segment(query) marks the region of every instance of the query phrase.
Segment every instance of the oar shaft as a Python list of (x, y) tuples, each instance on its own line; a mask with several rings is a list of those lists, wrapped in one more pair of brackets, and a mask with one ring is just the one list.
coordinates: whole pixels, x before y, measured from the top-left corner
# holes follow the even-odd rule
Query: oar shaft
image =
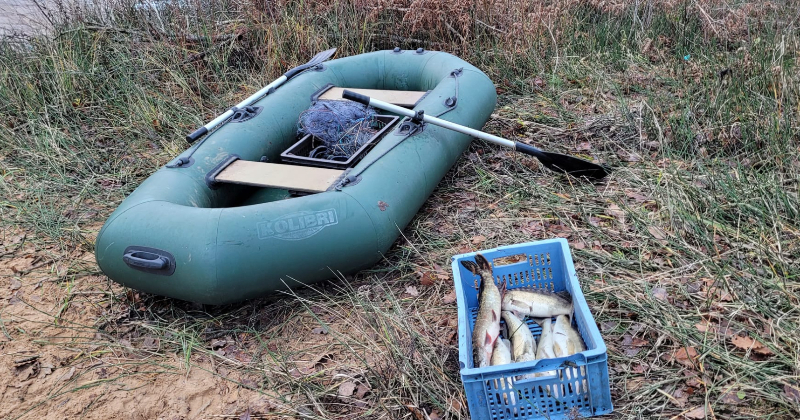
[[(478, 138), (485, 140), (489, 142), (514, 149), (515, 147), (515, 142), (477, 130), (457, 124), (435, 117), (427, 115), (423, 115), (423, 121)], [(342, 97), (351, 100), (401, 115), (414, 118), (416, 114), (414, 111), (347, 90), (344, 90)]]

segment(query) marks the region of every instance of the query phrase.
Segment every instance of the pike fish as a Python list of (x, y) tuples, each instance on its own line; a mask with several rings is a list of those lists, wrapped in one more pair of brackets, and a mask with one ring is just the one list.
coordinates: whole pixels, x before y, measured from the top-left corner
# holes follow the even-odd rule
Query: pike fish
[(547, 291), (528, 288), (517, 288), (506, 292), (503, 297), (502, 302), (502, 310), (515, 312), (522, 317), (527, 316), (538, 318), (549, 318), (560, 315), (568, 315), (572, 319), (574, 308), (570, 294), (566, 291), (555, 293)]
[(500, 330), (500, 316), (503, 292), (505, 291), (505, 283), (501, 283), (500, 288), (495, 284), (491, 265), (487, 259), (480, 254), (476, 254), (475, 261), (461, 261), (462, 265), (474, 274), (480, 276), (479, 299), (478, 310), (472, 336), (473, 356), (473, 367), (480, 368), (490, 366), (494, 345), (499, 336)]

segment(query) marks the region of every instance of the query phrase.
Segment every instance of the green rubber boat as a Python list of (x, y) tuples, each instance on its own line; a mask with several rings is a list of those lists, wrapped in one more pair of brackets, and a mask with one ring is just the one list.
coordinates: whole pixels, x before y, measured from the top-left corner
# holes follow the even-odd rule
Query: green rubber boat
[[(109, 217), (96, 239), (95, 252), (100, 269), (115, 282), (141, 291), (199, 303), (220, 305), (265, 296), (280, 290), (333, 278), (336, 271), (347, 275), (370, 267), (381, 259), (473, 138), (411, 118), (399, 119), (355, 165), (339, 171), (282, 162), (281, 154), (297, 142), (297, 117), (331, 87), (396, 91), (425, 92), (410, 108), (479, 130), (489, 117), (497, 102), (493, 82), (480, 70), (447, 52), (393, 49), (331, 60), (302, 71), (244, 110), (236, 108), (233, 117), (151, 175), (129, 195)], [(266, 187), (257, 179), (235, 181), (237, 170), (255, 178), (289, 174), (289, 183), (325, 178), (330, 187), (320, 191), (291, 187)]]

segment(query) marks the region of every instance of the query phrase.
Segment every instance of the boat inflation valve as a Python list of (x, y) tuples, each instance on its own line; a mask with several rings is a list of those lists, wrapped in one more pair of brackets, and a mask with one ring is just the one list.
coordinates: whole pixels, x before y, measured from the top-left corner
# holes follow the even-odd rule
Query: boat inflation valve
[(233, 111), (233, 116), (229, 122), (234, 123), (239, 123), (247, 121), (257, 116), (262, 111), (263, 107), (257, 106), (247, 106), (240, 108), (234, 107), (230, 109)]

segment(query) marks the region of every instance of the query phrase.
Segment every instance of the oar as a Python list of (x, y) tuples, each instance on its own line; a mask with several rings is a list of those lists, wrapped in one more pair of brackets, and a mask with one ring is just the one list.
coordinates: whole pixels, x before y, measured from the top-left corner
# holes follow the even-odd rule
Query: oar
[(276, 88), (305, 70), (318, 65), (332, 57), (336, 50), (336, 47), (317, 54), (309, 61), (288, 71), (280, 77), (224, 113), (220, 115), (213, 120), (186, 136), (186, 140), (190, 143), (195, 141), (215, 128), (221, 125), (229, 119), (235, 112), (237, 108), (247, 107), (269, 93), (271, 89)]
[[(567, 173), (574, 176), (584, 176), (591, 179), (601, 179), (609, 174), (610, 170), (604, 167), (576, 157), (545, 151), (529, 145), (509, 140), (467, 127), (434, 117), (423, 114), (423, 121), (472, 136), (534, 156), (547, 168), (554, 171)], [(345, 89), (341, 97), (408, 117), (417, 118), (417, 112), (391, 104), (357, 93)]]

